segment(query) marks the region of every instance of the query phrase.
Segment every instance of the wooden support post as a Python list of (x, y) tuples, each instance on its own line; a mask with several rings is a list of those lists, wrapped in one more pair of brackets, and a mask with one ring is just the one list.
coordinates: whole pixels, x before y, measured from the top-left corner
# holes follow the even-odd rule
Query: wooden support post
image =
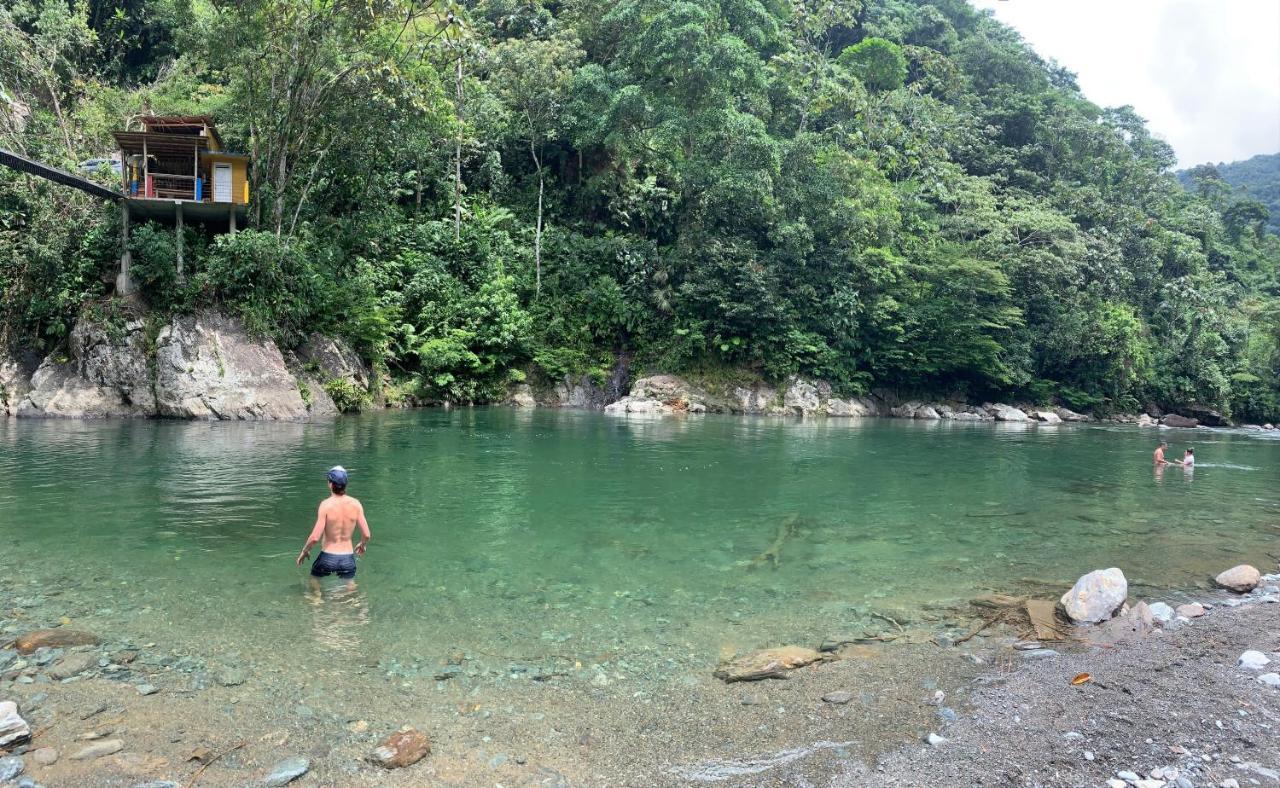
[(183, 221), (183, 207), (181, 201), (175, 201), (176, 205), (176, 221), (175, 228), (177, 279), (180, 283), (185, 281), (184, 264)]
[(232, 235), (236, 234), (237, 230), (237, 213), (234, 203), (229, 210), (229, 230)]
[(131, 254), (129, 247), (130, 215), (127, 200), (121, 200), (122, 221), (120, 269), (116, 282), (116, 290), (118, 295), (127, 296), (134, 292), (135, 288), (130, 276)]

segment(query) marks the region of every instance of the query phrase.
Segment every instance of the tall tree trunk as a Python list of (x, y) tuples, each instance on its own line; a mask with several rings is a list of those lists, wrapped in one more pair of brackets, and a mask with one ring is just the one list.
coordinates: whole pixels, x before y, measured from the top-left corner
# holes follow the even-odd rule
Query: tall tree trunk
[(457, 131), (455, 136), (454, 157), (454, 237), (456, 242), (460, 237), (460, 228), (462, 211), (461, 200), (462, 187), (461, 172), (461, 149), (462, 145), (464, 108), (463, 101), (463, 72), (462, 55), (459, 50), (456, 66), (455, 78)]
[(539, 163), (538, 170), (539, 185), (535, 239), (535, 299), (540, 295), (541, 273), (541, 244), (543, 228), (543, 211), (544, 179), (543, 169)]

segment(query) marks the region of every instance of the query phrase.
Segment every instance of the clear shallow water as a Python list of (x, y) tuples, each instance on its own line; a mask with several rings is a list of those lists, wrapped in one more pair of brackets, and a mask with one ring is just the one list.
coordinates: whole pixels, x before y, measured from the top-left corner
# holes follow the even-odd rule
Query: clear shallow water
[[(1166, 431), (1176, 455), (1192, 440), (1200, 465), (1191, 475), (1176, 467), (1155, 474), (1149, 461), (1157, 433), (1129, 428), (1031, 428), (876, 420), (807, 421), (719, 418), (618, 419), (592, 413), (432, 410), (371, 415), (322, 424), (0, 421), (0, 568), (18, 594), (53, 593), (58, 611), (113, 635), (302, 665), (345, 655), (355, 664), (432, 663), (456, 649), (509, 662), (608, 661), (651, 667), (706, 662), (722, 650), (788, 642), (815, 644), (825, 635), (868, 623), (869, 611), (911, 611), (989, 591), (1059, 593), (1085, 570), (1120, 565), (1140, 596), (1194, 587), (1222, 568), (1244, 561), (1270, 567), (1280, 531), (1280, 441), (1228, 432)], [(352, 470), (351, 493), (363, 500), (375, 536), (353, 594), (334, 588), (318, 603), (305, 595), (305, 570), (292, 566), (324, 491), (323, 470), (338, 462)], [(777, 565), (755, 561), (782, 534)]]

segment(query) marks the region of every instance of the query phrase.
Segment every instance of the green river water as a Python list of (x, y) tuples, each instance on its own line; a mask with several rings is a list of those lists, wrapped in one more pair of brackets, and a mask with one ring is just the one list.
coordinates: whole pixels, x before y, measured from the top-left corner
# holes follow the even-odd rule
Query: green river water
[[(623, 419), (592, 413), (497, 410), (388, 412), (316, 424), (0, 421), (0, 570), (26, 593), (57, 593), (60, 611), (114, 636), (299, 664), (338, 657), (406, 673), (457, 650), (535, 666), (608, 654), (625, 670), (713, 660), (721, 650), (794, 642), (815, 644), (826, 634), (869, 624), (871, 610), (900, 615), (990, 591), (1060, 593), (1085, 570), (1119, 565), (1141, 597), (1194, 589), (1215, 572), (1245, 560), (1270, 567), (1280, 523), (1280, 442), (1254, 433), (1166, 430), (1177, 456), (1193, 441), (1200, 467), (1152, 472), (1155, 431), (1115, 427), (1018, 427), (881, 420), (792, 420), (730, 417)], [(351, 493), (363, 500), (375, 536), (352, 593), (332, 588), (320, 604), (305, 595), (305, 571), (292, 564), (325, 491), (324, 470), (339, 462), (351, 470)], [(776, 564), (754, 560), (781, 537)]]

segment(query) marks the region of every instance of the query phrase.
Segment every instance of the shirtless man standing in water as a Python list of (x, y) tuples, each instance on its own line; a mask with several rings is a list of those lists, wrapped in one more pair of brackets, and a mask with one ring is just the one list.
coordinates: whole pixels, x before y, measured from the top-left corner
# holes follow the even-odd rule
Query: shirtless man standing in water
[[(311, 566), (312, 590), (318, 590), (318, 579), (334, 573), (353, 587), (356, 570), (356, 555), (363, 555), (372, 534), (365, 518), (362, 503), (345, 493), (349, 476), (342, 466), (336, 466), (327, 472), (328, 486), (332, 495), (320, 503), (315, 525), (296, 561), (299, 567), (309, 556), (311, 548), (318, 543), (322, 543), (322, 551)], [(362, 534), (361, 542), (353, 548), (352, 534), (358, 524)]]

